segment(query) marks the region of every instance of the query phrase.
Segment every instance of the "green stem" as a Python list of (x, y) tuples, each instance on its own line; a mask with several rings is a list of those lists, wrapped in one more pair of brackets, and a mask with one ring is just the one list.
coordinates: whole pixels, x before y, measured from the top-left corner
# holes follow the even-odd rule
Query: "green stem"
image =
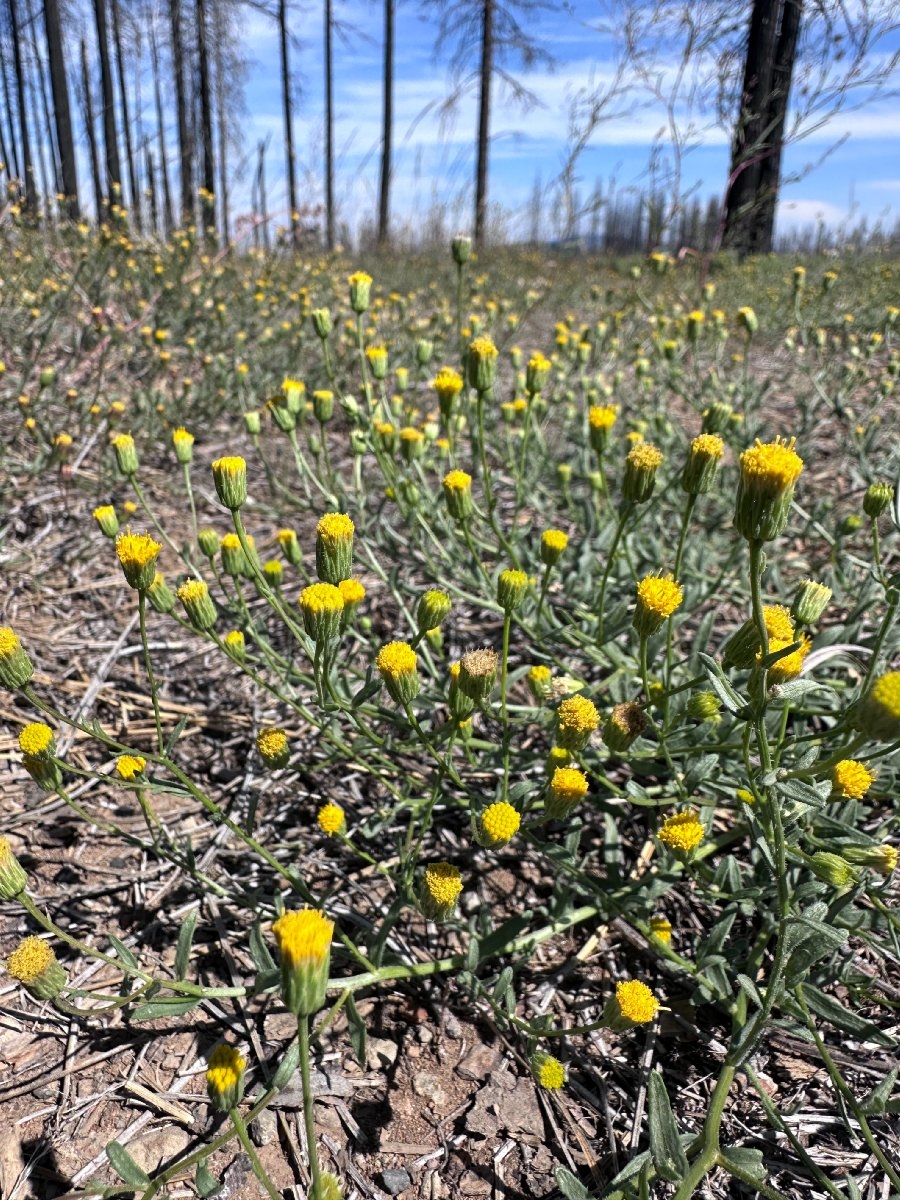
[(158, 747), (160, 755), (164, 755), (164, 744), (158, 694), (150, 658), (146, 626), (146, 593), (142, 588), (138, 593), (140, 635), (142, 644), (145, 668), (147, 673), (154, 713), (156, 727)]
[(245, 1124), (238, 1110), (234, 1108), (229, 1111), (229, 1116), (233, 1124), (242, 1147), (250, 1160), (254, 1175), (265, 1189), (271, 1200), (282, 1200), (281, 1193), (276, 1190), (261, 1162), (250, 1138)]
[(312, 1182), (308, 1200), (322, 1200), (321, 1176), (316, 1143), (314, 1108), (314, 1102), (311, 1083), (309, 1033), (309, 1016), (305, 1015), (298, 1015), (298, 1042), (299, 1046), (304, 1118), (310, 1171)]
[(595, 611), (598, 617), (597, 643), (602, 642), (604, 618), (604, 606), (607, 586), (610, 573), (617, 549), (628, 519), (634, 506), (630, 503), (625, 503), (621, 508), (613, 538), (606, 559), (603, 572)]

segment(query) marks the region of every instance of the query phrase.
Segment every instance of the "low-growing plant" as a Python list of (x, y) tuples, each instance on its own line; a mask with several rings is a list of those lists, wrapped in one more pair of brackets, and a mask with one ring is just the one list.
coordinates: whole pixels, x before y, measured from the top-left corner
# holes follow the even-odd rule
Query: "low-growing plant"
[[(892, 797), (900, 739), (900, 673), (897, 669), (897, 444), (888, 435), (897, 309), (866, 335), (830, 322), (828, 274), (817, 291), (795, 270), (770, 306), (721, 311), (709, 282), (688, 309), (672, 296), (672, 263), (656, 255), (609, 297), (596, 292), (529, 355), (509, 344), (522, 316), (470, 286), (471, 260), (454, 246), (455, 286), (412, 299), (379, 296), (374, 279), (354, 271), (344, 300), (322, 303), (335, 269), (322, 264), (303, 291), (303, 324), (290, 322), (291, 373), (257, 396), (236, 373), (223, 386), (238, 393), (244, 419), (211, 437), (185, 390), (135, 407), (131, 431), (102, 413), (85, 448), (97, 474), (95, 505), (82, 504), (84, 539), (103, 570), (119, 560), (124, 603), (135, 609), (153, 738), (139, 743), (58, 696), (13, 625), (0, 629), (0, 680), (31, 712), (18, 740), (27, 773), (85, 822), (172, 866), (201, 902), (178, 929), (172, 970), (150, 969), (115, 936), (102, 949), (74, 935), (38, 901), (8, 839), (0, 840), (0, 895), (23, 906), (36, 930), (9, 954), (7, 970), (35, 997), (82, 1021), (164, 1022), (160, 1035), (209, 1002), (276, 995), (297, 1020), (297, 1036), (266, 1064), (227, 1041), (211, 1050), (207, 1080), (211, 1105), (227, 1117), (226, 1130), (150, 1179), (117, 1141), (107, 1147), (110, 1166), (144, 1200), (193, 1170), (200, 1195), (218, 1186), (206, 1163), (215, 1148), (236, 1137), (269, 1196), (277, 1195), (246, 1129), (300, 1068), (312, 1200), (341, 1195), (337, 1177), (320, 1169), (310, 1073), (315, 1039), (341, 1019), (358, 1055), (367, 1035), (355, 998), (386, 985), (450, 975), (496, 1026), (542, 1090), (557, 1091), (596, 1048), (592, 1033), (616, 1037), (658, 1022), (672, 988), (723, 1025), (727, 1039), (701, 1128), (685, 1128), (662, 1072), (649, 1073), (647, 1147), (591, 1186), (607, 1197), (692, 1196), (717, 1169), (758, 1195), (780, 1197), (760, 1149), (722, 1134), (729, 1099), (740, 1080), (823, 1194), (852, 1200), (858, 1184), (832, 1180), (796, 1136), (760, 1080), (754, 1057), (775, 1028), (814, 1042), (847, 1124), (898, 1194), (900, 1174), (879, 1130), (898, 1106), (896, 1069), (858, 1098), (829, 1046), (829, 1029), (892, 1050), (897, 1043), (878, 1020), (892, 1008), (853, 948), (884, 961), (900, 952), (891, 888), (898, 857)], [(173, 727), (163, 708), (171, 673), (157, 646), (177, 627), (247, 683), (257, 710), (278, 715), (255, 729), (254, 763), (286, 783), (307, 772), (323, 802), (284, 842), (270, 842), (254, 803), (236, 804), (193, 762), (183, 720)], [(583, 1012), (539, 1013), (522, 1002), (536, 948), (619, 920), (644, 947), (640, 969), (621, 964)], [(205, 895), (242, 917), (256, 978), (210, 986), (197, 976), (193, 947)], [(524, 908), (478, 902), (477, 878), (527, 857), (541, 872)], [(782, 347), (805, 386), (788, 398), (755, 366), (783, 308), (792, 322)], [(221, 835), (258, 865), (251, 883), (208, 869), (204, 851)], [(111, 790), (140, 807), (147, 835), (126, 834), (96, 800)], [(108, 966), (101, 990), (70, 983), (62, 949)], [(345, 863), (370, 864), (371, 892), (341, 890)], [(145, 460), (169, 463), (168, 502), (146, 484)], [(846, 445), (824, 446), (815, 431), (825, 416), (846, 422)], [(194, 818), (190, 835), (172, 831), (163, 802), (174, 797)], [(305, 868), (306, 848), (326, 838), (334, 870)], [(78, 763), (56, 749), (61, 730), (83, 735)], [(272, 338), (244, 350), (263, 379)], [(569, 1198), (594, 1192), (563, 1168), (558, 1185)], [(185, 258), (177, 286), (188, 289), (197, 260)], [(344, 787), (351, 775), (365, 782), (363, 804)], [(102, 781), (90, 802), (72, 782)], [(225, 452), (201, 461), (198, 451), (217, 439)], [(849, 512), (835, 508), (838, 486), (850, 495)], [(126, 485), (130, 507), (109, 502)]]

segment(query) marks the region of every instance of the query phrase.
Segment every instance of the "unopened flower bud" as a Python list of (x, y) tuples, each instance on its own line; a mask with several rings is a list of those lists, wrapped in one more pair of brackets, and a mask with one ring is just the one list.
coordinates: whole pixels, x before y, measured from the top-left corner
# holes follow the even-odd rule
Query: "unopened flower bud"
[(237, 511), (245, 503), (247, 496), (246, 462), (241, 456), (225, 456), (214, 461), (212, 465), (213, 479), (220, 502), (231, 511)]
[(416, 624), (417, 632), (422, 632), (440, 626), (451, 610), (452, 602), (448, 594), (436, 589), (429, 589), (419, 599), (416, 612)]
[(887, 509), (893, 500), (894, 490), (893, 486), (884, 482), (876, 482), (869, 486), (864, 496), (863, 507), (865, 514), (873, 520), (877, 520)]

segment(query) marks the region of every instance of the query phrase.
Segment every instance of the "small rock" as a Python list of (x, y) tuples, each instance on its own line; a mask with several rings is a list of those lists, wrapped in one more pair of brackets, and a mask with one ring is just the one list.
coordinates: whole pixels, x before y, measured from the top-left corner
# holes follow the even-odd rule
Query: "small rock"
[(411, 1177), (405, 1169), (388, 1169), (381, 1172), (380, 1178), (381, 1184), (385, 1190), (390, 1195), (398, 1195), (412, 1185)]
[(419, 1042), (427, 1045), (434, 1039), (434, 1031), (426, 1025), (423, 1025), (418, 1028), (416, 1036)]
[(434, 1104), (441, 1106), (445, 1104), (447, 1099), (447, 1094), (437, 1075), (427, 1072), (422, 1072), (414, 1075), (412, 1083), (415, 1094), (430, 1101)]
[(130, 1143), (127, 1149), (139, 1166), (149, 1175), (168, 1165), (182, 1154), (191, 1141), (189, 1134), (183, 1129), (173, 1126), (151, 1131)]
[(393, 1065), (397, 1060), (399, 1048), (395, 1040), (369, 1037), (366, 1046), (366, 1061), (369, 1069), (375, 1071), (381, 1071)]
[(478, 1196), (491, 1195), (492, 1187), (491, 1181), (470, 1170), (464, 1173), (461, 1177), (458, 1184), (460, 1192), (465, 1195)]
[(443, 1030), (447, 1037), (453, 1040), (461, 1040), (463, 1033), (462, 1027), (459, 1021), (453, 1013), (447, 1011), (444, 1016), (443, 1025)]
[(487, 1078), (494, 1070), (499, 1059), (499, 1052), (482, 1042), (473, 1046), (471, 1050), (462, 1058), (456, 1068), (456, 1072), (463, 1078), (474, 1081), (481, 1081)]
[(277, 1120), (276, 1113), (269, 1108), (265, 1108), (249, 1127), (250, 1136), (255, 1145), (261, 1147), (270, 1144), (277, 1136)]

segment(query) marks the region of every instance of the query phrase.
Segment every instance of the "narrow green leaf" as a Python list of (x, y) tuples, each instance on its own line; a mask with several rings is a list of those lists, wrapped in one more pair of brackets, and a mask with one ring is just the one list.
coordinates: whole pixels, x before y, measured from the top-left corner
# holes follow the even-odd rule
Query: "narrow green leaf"
[(108, 939), (119, 958), (129, 967), (137, 970), (139, 966), (137, 959), (128, 947), (112, 934), (107, 934)]
[(206, 1160), (202, 1159), (197, 1166), (194, 1178), (194, 1184), (200, 1197), (204, 1200), (214, 1195), (222, 1186), (221, 1182), (209, 1171)]
[(346, 1008), (351, 1044), (358, 1063), (364, 1068), (366, 1064), (366, 1054), (367, 1032), (365, 1023), (355, 1004), (352, 996), (347, 1001)]
[(556, 1183), (563, 1196), (568, 1200), (590, 1200), (591, 1194), (575, 1175), (565, 1167), (558, 1167), (555, 1172)]
[(297, 1040), (293, 1039), (272, 1078), (270, 1087), (279, 1091), (287, 1087), (297, 1071), (299, 1064), (299, 1044)]
[(860, 1108), (865, 1115), (877, 1115), (887, 1111), (891, 1096), (898, 1079), (898, 1067), (890, 1070), (883, 1080), (876, 1085), (860, 1103)]
[(184, 999), (178, 998), (162, 1000), (156, 1000), (137, 1006), (131, 1014), (131, 1021), (135, 1023), (183, 1015), (196, 1007), (201, 1001), (197, 998)]
[(720, 1149), (719, 1155), (721, 1163), (726, 1169), (733, 1169), (744, 1182), (750, 1181), (758, 1185), (764, 1183), (768, 1173), (765, 1166), (762, 1152), (756, 1148), (738, 1147), (725, 1147)]
[(131, 1186), (146, 1188), (151, 1182), (150, 1178), (136, 1162), (122, 1144), (113, 1140), (106, 1144), (105, 1149), (110, 1165), (115, 1172), (123, 1181)]
[(248, 940), (248, 947), (254, 964), (259, 972), (265, 972), (275, 969), (277, 965), (261, 933), (260, 922), (256, 921), (251, 928)]
[(667, 1091), (661, 1073), (652, 1071), (648, 1083), (648, 1113), (651, 1157), (655, 1168), (660, 1177), (671, 1183), (679, 1183), (687, 1173), (688, 1163), (681, 1144)]
[(168, 740), (166, 747), (166, 757), (171, 757), (173, 751), (176, 744), (187, 725), (189, 716), (185, 715), (178, 722), (174, 728)]
[(183, 922), (179, 931), (175, 960), (175, 975), (178, 980), (185, 980), (189, 962), (193, 939), (200, 911), (196, 908), (191, 911)]
[(882, 1046), (893, 1047), (897, 1042), (873, 1024), (844, 1006), (841, 1002), (810, 984), (803, 984), (802, 994), (810, 1010), (822, 1019), (842, 1030), (852, 1034), (864, 1041), (870, 1041)]

